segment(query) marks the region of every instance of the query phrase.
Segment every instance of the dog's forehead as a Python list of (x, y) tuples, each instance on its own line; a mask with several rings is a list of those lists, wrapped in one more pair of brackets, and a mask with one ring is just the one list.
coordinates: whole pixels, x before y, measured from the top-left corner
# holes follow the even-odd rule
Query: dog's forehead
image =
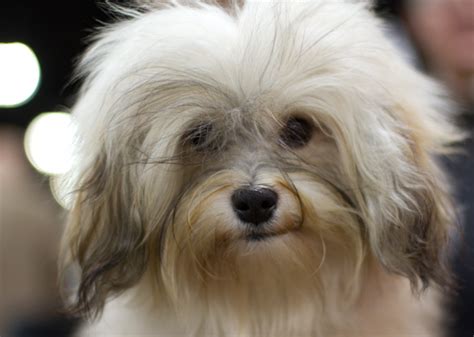
[(131, 88), (139, 84), (150, 86), (148, 90), (171, 92), (179, 87), (190, 97), (195, 94), (201, 96), (202, 102), (207, 94), (214, 100), (218, 98), (235, 107), (237, 99), (240, 105), (259, 96), (273, 94), (273, 105), (288, 103), (277, 100), (286, 96), (294, 97), (307, 92), (312, 94), (317, 86), (333, 86), (337, 82), (339, 92), (357, 74), (366, 71), (367, 60), (379, 46), (380, 38), (372, 36), (373, 20), (363, 8), (348, 1), (313, 1), (271, 4), (267, 3), (249, 3), (239, 12), (233, 16), (216, 7), (192, 8), (173, 8), (161, 11), (152, 12), (121, 28), (120, 34), (114, 34), (115, 39), (122, 36), (124, 41), (115, 41), (117, 50), (111, 57), (120, 57), (121, 62), (109, 62), (121, 68), (113, 70), (122, 78), (126, 78)]

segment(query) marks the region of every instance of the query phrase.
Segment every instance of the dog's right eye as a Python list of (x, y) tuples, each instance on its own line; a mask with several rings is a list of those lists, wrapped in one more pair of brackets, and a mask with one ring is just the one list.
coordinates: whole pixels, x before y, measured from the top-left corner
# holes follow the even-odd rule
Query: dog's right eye
[(280, 134), (280, 142), (286, 146), (293, 148), (300, 148), (306, 145), (312, 138), (314, 129), (312, 124), (307, 120), (303, 118), (299, 117), (291, 117), (286, 123)]
[(211, 146), (210, 137), (213, 127), (211, 123), (202, 123), (192, 128), (185, 134), (184, 139), (185, 143), (186, 143), (197, 149), (204, 149)]

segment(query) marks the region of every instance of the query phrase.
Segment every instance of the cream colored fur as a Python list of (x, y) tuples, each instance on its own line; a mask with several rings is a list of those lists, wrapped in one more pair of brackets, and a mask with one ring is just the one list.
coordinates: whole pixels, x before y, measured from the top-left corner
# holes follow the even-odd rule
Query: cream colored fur
[[(169, 3), (151, 2), (135, 9), (119, 9), (125, 19), (101, 31), (79, 67), (86, 81), (73, 112), (79, 127), (77, 163), (68, 180), (77, 193), (64, 242), (64, 264), (77, 263), (81, 268), (81, 278), (73, 309), (91, 318), (80, 336), (312, 337), (441, 336), (440, 293), (450, 285), (445, 253), (454, 221), (447, 182), (435, 158), (461, 137), (450, 121), (449, 107), (438, 85), (410, 68), (384, 36), (382, 24), (369, 12), (367, 2), (341, 0), (230, 3), (223, 7), (214, 3), (177, 1)], [(243, 186), (272, 188), (280, 198), (265, 240), (249, 240), (248, 229), (237, 217), (230, 202), (232, 193)], [(284, 141), (291, 118), (303, 119), (311, 128), (311, 137), (300, 147)]]

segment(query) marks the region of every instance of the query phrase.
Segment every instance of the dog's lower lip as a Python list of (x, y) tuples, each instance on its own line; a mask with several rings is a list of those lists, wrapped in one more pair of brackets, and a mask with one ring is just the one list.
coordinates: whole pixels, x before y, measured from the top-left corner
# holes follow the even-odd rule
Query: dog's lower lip
[(289, 233), (291, 231), (287, 230), (289, 231), (275, 232), (254, 232), (246, 235), (246, 240), (251, 241), (256, 241), (254, 242), (262, 241), (279, 236)]
[(251, 234), (247, 236), (247, 240), (250, 241), (262, 241), (266, 239), (270, 236), (274, 236), (273, 235), (263, 234), (258, 234), (254, 233), (256, 234)]

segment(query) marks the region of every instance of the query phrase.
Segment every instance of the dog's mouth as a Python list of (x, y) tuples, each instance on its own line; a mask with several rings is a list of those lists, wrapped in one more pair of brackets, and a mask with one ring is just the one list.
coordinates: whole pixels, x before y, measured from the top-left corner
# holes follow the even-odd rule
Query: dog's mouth
[(252, 230), (245, 233), (244, 238), (246, 241), (253, 242), (258, 242), (267, 240), (281, 236), (282, 236), (291, 232), (292, 231), (291, 229), (276, 231), (272, 231), (263, 229), (261, 230)]
[(249, 234), (246, 236), (246, 240), (252, 242), (264, 241), (265, 240), (276, 236), (277, 234), (256, 233), (255, 233), (251, 233), (253, 234)]

